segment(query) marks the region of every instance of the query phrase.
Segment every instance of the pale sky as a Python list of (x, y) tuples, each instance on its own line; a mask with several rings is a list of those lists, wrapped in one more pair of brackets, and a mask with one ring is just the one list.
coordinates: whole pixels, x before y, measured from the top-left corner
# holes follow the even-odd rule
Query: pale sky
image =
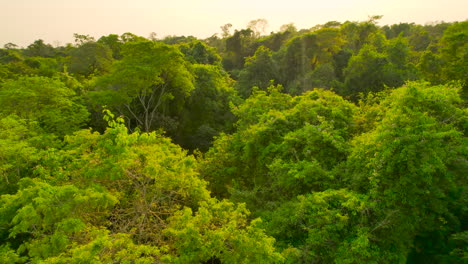
[(463, 21), (468, 19), (468, 0), (462, 0), (296, 0), (230, 0), (108, 0), (0, 0), (0, 47), (9, 42), (25, 47), (38, 39), (43, 39), (46, 43), (63, 45), (68, 42), (73, 42), (73, 33), (88, 34), (98, 39), (102, 35), (130, 32), (147, 38), (151, 32), (155, 32), (159, 38), (169, 35), (192, 35), (203, 39), (221, 31), (219, 27), (230, 22), (234, 29), (245, 28), (249, 21), (260, 18), (266, 19), (269, 23), (267, 32), (278, 31), (281, 25), (294, 23), (298, 29), (307, 28), (330, 21), (363, 21), (372, 15), (383, 15), (380, 25), (408, 22), (420, 24), (437, 21)]

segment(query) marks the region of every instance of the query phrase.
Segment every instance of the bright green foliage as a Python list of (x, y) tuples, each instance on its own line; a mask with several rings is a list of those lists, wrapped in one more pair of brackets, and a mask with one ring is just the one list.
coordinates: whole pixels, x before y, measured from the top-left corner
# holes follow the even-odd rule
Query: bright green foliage
[[(423, 236), (432, 236), (447, 241), (452, 233), (462, 231), (460, 224), (464, 215), (463, 195), (466, 191), (463, 174), (467, 167), (466, 146), (462, 131), (466, 130), (466, 110), (461, 108), (461, 101), (455, 88), (429, 87), (425, 84), (409, 83), (406, 87), (400, 88), (388, 95), (383, 94), (369, 97), (359, 113), (354, 106), (328, 91), (315, 90), (293, 98), (272, 88), (269, 93), (258, 91), (233, 111), (239, 117), (236, 134), (220, 136), (205, 157), (202, 172), (216, 195), (223, 196), (229, 191), (231, 199), (244, 202), (266, 221), (267, 233), (275, 237), (291, 263), (316, 261), (326, 263), (404, 263), (416, 244), (427, 250), (427, 254), (439, 254), (439, 260), (456, 248), (449, 246), (441, 252), (424, 243)], [(352, 135), (368, 131), (351, 141)], [(350, 186), (354, 191), (339, 190)], [(438, 229), (439, 235), (430, 233)]]
[(197, 213), (193, 214), (191, 209), (187, 208), (178, 212), (170, 219), (170, 224), (164, 232), (174, 240), (173, 248), (175, 256), (170, 259), (170, 263), (202, 263), (212, 260), (218, 260), (222, 263), (279, 263), (282, 259), (280, 254), (276, 253), (273, 246), (274, 240), (266, 235), (263, 230), (259, 228), (259, 219), (253, 220), (251, 223), (247, 220), (248, 212), (243, 205), (236, 206), (232, 203), (225, 200), (219, 202), (214, 199), (211, 199), (206, 202), (201, 203)]
[[(199, 179), (194, 170), (196, 161), (191, 157), (186, 157), (184, 152), (168, 140), (154, 133), (126, 135), (126, 130), (120, 125), (114, 123), (112, 128), (97, 143), (97, 148), (88, 145), (93, 142), (92, 135), (85, 136), (81, 135), (74, 139), (84, 146), (83, 160), (87, 165), (76, 164), (72, 166), (80, 169), (73, 173), (74, 177), (82, 175), (89, 175), (104, 184), (110, 189), (119, 193), (120, 203), (111, 214), (112, 224), (111, 229), (117, 232), (132, 233), (133, 240), (142, 243), (169, 247), (169, 256), (165, 256), (169, 262), (194, 258), (194, 253), (187, 250), (184, 244), (178, 244), (179, 239), (186, 242), (211, 241), (214, 236), (222, 241), (232, 239), (243, 251), (233, 249), (229, 252), (229, 247), (217, 249), (218, 243), (212, 244), (208, 255), (198, 255), (199, 259), (205, 256), (209, 259), (213, 257), (221, 257), (227, 261), (234, 263), (241, 258), (254, 259), (279, 258), (273, 250), (271, 238), (266, 237), (261, 231), (253, 226), (248, 228), (247, 214), (245, 209), (234, 209), (232, 204), (224, 202), (219, 204), (210, 200), (209, 195), (205, 188), (205, 182)], [(204, 217), (208, 214), (217, 216), (209, 222), (217, 225), (208, 224), (202, 227), (207, 233), (201, 233), (198, 240), (181, 235), (189, 232), (187, 236), (191, 234), (190, 228), (183, 223), (178, 223), (178, 215), (184, 215), (186, 221), (187, 213), (198, 208), (198, 213)], [(165, 231), (166, 239), (160, 233), (167, 229), (171, 230), (176, 226), (181, 234)], [(258, 250), (250, 251), (253, 244), (247, 244), (248, 240), (257, 246)], [(71, 145), (68, 153), (74, 155), (75, 146)], [(177, 212), (183, 205), (192, 208)], [(234, 231), (240, 232), (237, 239), (232, 237)], [(111, 183), (105, 179), (116, 177)], [(90, 147), (94, 149), (92, 153), (87, 154)], [(173, 219), (167, 219), (170, 215), (175, 215)], [(100, 148), (100, 141), (106, 144)], [(173, 250), (179, 254), (172, 255)], [(208, 200), (208, 205), (202, 202)]]
[(9, 247), (9, 244), (2, 244), (0, 247), (0, 262), (3, 263), (22, 263), (26, 262), (27, 257), (22, 257)]
[(102, 106), (106, 105), (119, 113), (127, 117), (130, 128), (138, 127), (147, 132), (164, 126), (162, 122), (170, 110), (176, 111), (194, 88), (192, 81), (193, 77), (188, 68), (188, 64), (184, 59), (183, 55), (176, 47), (150, 41), (127, 42), (122, 48), (123, 59), (114, 64), (111, 73), (103, 77), (98, 83), (96, 90), (90, 94), (92, 102)]
[[(320, 263), (445, 263), (467, 263), (468, 172), (466, 89), (466, 50), (467, 22), (424, 24), (405, 23), (379, 27), (380, 15), (363, 22), (331, 22), (298, 31), (292, 24), (282, 26), (279, 32), (262, 37), (265, 20), (253, 20), (246, 29), (229, 32), (230, 24), (223, 26), (221, 36), (214, 35), (202, 42), (191, 36), (169, 36), (159, 41), (153, 33), (149, 40), (130, 33), (104, 36), (97, 41), (88, 35), (75, 34), (76, 43), (55, 48), (39, 39), (25, 49), (8, 42), (0, 52), (0, 263)], [(86, 124), (89, 113), (81, 103), (85, 101), (92, 117), (89, 130), (78, 130)], [(355, 101), (357, 106), (329, 91), (314, 88), (332, 89)], [(165, 130), (178, 146), (162, 135), (161, 129)], [(198, 153), (207, 151), (196, 159), (186, 152)], [(418, 78), (431, 83), (408, 82)]]
[[(205, 182), (197, 176), (195, 159), (157, 133), (128, 133), (121, 118), (113, 119), (113, 115), (108, 112), (106, 118), (110, 126), (103, 135), (84, 130), (66, 138), (64, 149), (57, 151), (50, 151), (34, 171), (39, 177), (34, 179), (26, 178), (21, 180), (19, 190), (14, 194), (1, 196), (0, 201), (0, 237), (12, 246), (2, 248), (2, 258), (15, 259), (17, 253), (39, 263), (105, 263), (118, 260), (124, 263), (153, 263), (161, 257), (166, 262), (176, 262), (194, 258), (194, 254), (180, 241), (205, 241), (194, 249), (204, 253), (197, 258), (220, 258), (229, 263), (238, 263), (240, 259), (252, 263), (262, 260), (274, 263), (282, 257), (274, 251), (273, 239), (265, 235), (255, 222), (249, 224), (248, 213), (243, 206), (237, 207), (226, 201), (218, 203), (210, 198)], [(182, 221), (194, 222), (202, 231), (194, 240), (190, 226)], [(223, 248), (218, 248), (221, 241), (227, 241)], [(191, 220), (192, 212), (198, 212)]]
[(299, 196), (295, 199), (285, 203), (274, 212), (266, 216), (268, 220), (268, 229), (274, 237), (281, 241), (283, 247), (297, 247), (301, 251), (295, 256), (289, 256), (288, 263), (380, 263), (386, 258), (378, 253), (378, 248), (369, 240), (372, 236), (367, 226), (367, 217), (368, 203), (365, 196), (344, 189), (336, 190), (331, 189), (323, 192), (317, 192), (303, 196)]
[[(381, 122), (376, 124), (375, 129), (356, 138), (353, 143), (354, 147), (348, 162), (351, 174), (350, 183), (355, 189), (369, 194), (371, 199), (375, 202), (373, 230), (377, 243), (383, 250), (394, 251), (398, 259), (405, 259), (411, 248), (413, 240), (417, 235), (438, 229), (445, 233), (460, 229), (461, 214), (457, 216), (457, 201), (466, 190), (463, 178), (468, 165), (466, 159), (466, 143), (462, 133), (466, 128), (466, 109), (460, 108), (461, 101), (455, 88), (439, 86), (429, 87), (425, 84), (410, 83), (392, 92), (381, 104), (385, 112)], [(456, 186), (457, 182), (462, 185)]]
[(136, 241), (140, 242), (157, 244), (160, 239), (160, 231), (165, 227), (165, 219), (183, 206), (196, 207), (199, 201), (205, 200), (210, 196), (205, 188), (206, 183), (198, 178), (194, 170), (195, 164), (194, 158), (185, 156), (185, 152), (179, 147), (171, 143), (169, 139), (155, 133), (138, 133), (128, 134), (127, 130), (122, 124), (110, 123), (114, 127), (108, 129), (104, 135), (84, 130), (71, 137), (67, 138), (65, 149), (46, 163), (51, 167), (42, 167), (42, 175), (53, 181), (72, 181), (78, 186), (82, 185), (86, 186), (90, 180), (100, 183), (109, 190), (116, 193), (120, 200), (118, 207), (111, 213), (112, 225), (111, 229), (117, 232), (133, 233)]
[(23, 177), (29, 176), (32, 166), (40, 157), (38, 147), (40, 141), (41, 144), (47, 142), (45, 136), (42, 137), (38, 135), (38, 130), (37, 123), (19, 119), (15, 114), (4, 118), (0, 119), (0, 173), (1, 177), (0, 182), (0, 195), (16, 191), (16, 183)]
[[(227, 196), (227, 185), (231, 185), (233, 178), (244, 178), (242, 168), (243, 161), (241, 152), (243, 152), (243, 140), (248, 140), (248, 137), (243, 137), (237, 133), (232, 135), (221, 134), (214, 142), (214, 147), (210, 149), (205, 158), (206, 162), (203, 167), (202, 172), (210, 182), (211, 190), (218, 196)], [(272, 90), (270, 95), (263, 91), (259, 91), (238, 108), (234, 109), (236, 116), (241, 117), (236, 124), (237, 130), (246, 131), (250, 125), (255, 124), (260, 116), (264, 113), (265, 109), (275, 109), (280, 110), (289, 108), (291, 97), (276, 90)], [(236, 113), (242, 113), (242, 116)], [(250, 176), (247, 173), (245, 177)]]
[(3, 116), (14, 114), (21, 118), (37, 121), (40, 127), (46, 132), (61, 136), (72, 133), (82, 127), (88, 119), (89, 114), (84, 106), (79, 103), (79, 99), (75, 95), (75, 93), (59, 80), (43, 77), (22, 77), (17, 80), (9, 80), (0, 85), (0, 106), (1, 104), (0, 114)]
[[(215, 141), (214, 145), (205, 156), (202, 172), (209, 181), (214, 194), (221, 196), (229, 192), (232, 200), (245, 202), (253, 210), (255, 215), (264, 218), (267, 234), (272, 235), (278, 240), (279, 247), (286, 250), (284, 254), (289, 263), (309, 263), (313, 260), (325, 263), (338, 258), (337, 245), (345, 239), (351, 243), (341, 246), (357, 247), (358, 241), (367, 239), (364, 230), (359, 229), (360, 224), (358, 220), (347, 221), (349, 215), (361, 214), (364, 207), (364, 196), (357, 198), (345, 191), (337, 191), (338, 195), (320, 192), (340, 186), (341, 180), (340, 167), (346, 159), (349, 149), (348, 141), (353, 129), (355, 106), (329, 91), (313, 90), (295, 98), (280, 92), (275, 88), (270, 86), (269, 92), (257, 91), (233, 112), (238, 116), (237, 132), (231, 135), (222, 135)], [(326, 202), (316, 206), (299, 204), (308, 203), (304, 197), (296, 199), (297, 195), (307, 195), (315, 191), (317, 202), (323, 196), (343, 196), (345, 210), (337, 209), (325, 214)], [(366, 260), (371, 257), (357, 252), (346, 255), (350, 260)], [(360, 245), (371, 253), (371, 245)], [(338, 202), (331, 199), (332, 209)], [(341, 226), (336, 224), (338, 219), (344, 222)], [(332, 236), (335, 242), (328, 242)], [(340, 211), (344, 216), (335, 215)], [(315, 226), (312, 221), (318, 222)], [(330, 248), (325, 247), (330, 243)], [(323, 213), (323, 219), (319, 220)]]
[(353, 120), (354, 106), (331, 92), (320, 90), (315, 90), (294, 98), (280, 92), (274, 88), (270, 88), (270, 94), (259, 90), (234, 112), (238, 117), (237, 127), (238, 131), (231, 135), (224, 135), (218, 138), (213, 148), (208, 152), (203, 170), (215, 194), (220, 195), (226, 195), (226, 188), (234, 187), (248, 192), (234, 194), (243, 196), (247, 194), (250, 205), (267, 203), (284, 199), (288, 199), (313, 190), (322, 190), (330, 187), (335, 180), (332, 171), (345, 157), (348, 149), (346, 141), (349, 135)]
[(104, 210), (114, 205), (117, 201), (115, 197), (100, 189), (92, 188), (80, 189), (72, 185), (53, 186), (40, 180), (26, 178), (20, 181), (20, 190), (14, 195), (2, 195), (0, 199), (0, 216), (1, 236), (3, 241), (9, 241), (17, 246), (17, 253), (27, 255), (33, 259), (41, 259), (56, 255), (81, 238), (80, 234), (85, 231), (85, 222), (92, 222), (96, 224), (103, 223), (106, 214)]
[(128, 264), (132, 263), (139, 264), (152, 264), (159, 260), (161, 254), (159, 248), (152, 246), (135, 244), (128, 234), (109, 234), (109, 232), (104, 230), (92, 230), (89, 235), (94, 238), (89, 243), (74, 247), (62, 254), (56, 257), (52, 257), (40, 262), (42, 264), (75, 264), (88, 263), (93, 264), (116, 263), (124, 263)]

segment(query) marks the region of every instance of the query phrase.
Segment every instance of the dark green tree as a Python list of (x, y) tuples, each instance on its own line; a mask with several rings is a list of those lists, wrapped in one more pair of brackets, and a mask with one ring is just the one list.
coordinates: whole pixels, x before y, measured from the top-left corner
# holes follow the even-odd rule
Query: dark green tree
[(109, 72), (112, 65), (113, 60), (112, 56), (112, 52), (110, 48), (106, 46), (93, 41), (89, 41), (82, 44), (75, 49), (70, 52), (70, 61), (68, 67), (70, 73), (84, 76), (85, 78), (94, 75), (101, 75)]
[(55, 51), (53, 47), (49, 44), (43, 43), (45, 42), (41, 39), (37, 40), (28, 46), (24, 51), (24, 55), (30, 57), (54, 57), (55, 55)]
[(244, 67), (239, 74), (238, 81), (236, 84), (236, 88), (240, 95), (244, 98), (249, 97), (252, 91), (252, 87), (256, 87), (262, 90), (266, 90), (266, 88), (270, 86), (272, 81), (273, 81), (277, 78), (279, 74), (278, 67), (272, 56), (272, 52), (267, 48), (260, 46), (252, 57), (247, 57)]
[(195, 88), (187, 99), (179, 116), (180, 124), (173, 138), (175, 142), (190, 150), (198, 149), (202, 151), (207, 151), (212, 144), (213, 138), (221, 132), (227, 132), (232, 130), (233, 125), (235, 118), (231, 111), (230, 104), (237, 105), (240, 99), (232, 86), (233, 80), (219, 66), (211, 65), (196, 64), (192, 66), (192, 70), (195, 77), (194, 82)]

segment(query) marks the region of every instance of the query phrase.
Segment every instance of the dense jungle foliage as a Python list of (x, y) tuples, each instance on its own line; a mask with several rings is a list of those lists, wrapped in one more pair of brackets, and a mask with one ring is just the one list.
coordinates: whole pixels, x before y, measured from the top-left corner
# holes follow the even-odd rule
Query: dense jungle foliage
[(95, 38), (75, 33), (75, 43), (55, 47), (39, 39), (23, 49), (10, 42), (0, 52), (0, 263), (338, 263), (468, 263), (468, 144), (467, 140), (468, 112), (466, 106), (468, 78), (468, 22), (378, 25), (379, 15), (362, 22), (332, 22), (299, 31), (293, 24), (283, 25), (280, 31), (264, 34), (265, 19), (252, 20), (246, 29), (231, 30), (232, 24), (221, 26), (222, 33), (206, 39), (182, 36), (144, 38), (130, 33)]

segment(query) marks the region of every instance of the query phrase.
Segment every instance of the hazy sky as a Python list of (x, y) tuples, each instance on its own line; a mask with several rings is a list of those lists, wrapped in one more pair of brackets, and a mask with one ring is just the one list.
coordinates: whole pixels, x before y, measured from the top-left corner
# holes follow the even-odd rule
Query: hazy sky
[(220, 32), (220, 26), (231, 22), (234, 29), (244, 28), (251, 19), (266, 18), (269, 23), (268, 32), (277, 31), (282, 24), (294, 23), (298, 28), (307, 28), (330, 21), (364, 21), (371, 15), (384, 15), (380, 25), (404, 22), (414, 22), (420, 24), (437, 21), (462, 21), (467, 19), (468, 0), (319, 0), (284, 0), (280, 1), (270, 0), (106, 0), (0, 0), (0, 45), (11, 42), (24, 47), (38, 39), (56, 45), (73, 41), (73, 33), (88, 34), (97, 38), (113, 33), (120, 34), (127, 32), (146, 37), (153, 31), (160, 37), (168, 35), (193, 35), (197, 37), (204, 38)]

